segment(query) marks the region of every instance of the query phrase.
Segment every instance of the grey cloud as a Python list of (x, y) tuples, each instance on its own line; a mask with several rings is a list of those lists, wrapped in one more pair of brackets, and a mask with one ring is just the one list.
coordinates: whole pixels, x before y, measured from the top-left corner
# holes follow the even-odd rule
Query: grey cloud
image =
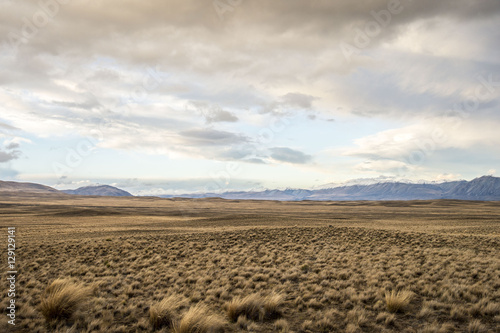
[(0, 129), (2, 129), (10, 131), (14, 130), (18, 130), (18, 128), (12, 126), (5, 123), (0, 122)]
[(304, 164), (310, 162), (313, 158), (311, 156), (290, 148), (284, 147), (276, 147), (270, 149), (271, 153), (271, 157), (276, 160), (283, 162), (286, 162), (296, 164)]
[(220, 109), (221, 110), (216, 110), (207, 117), (207, 121), (210, 122), (237, 122), (239, 118), (235, 116), (231, 113), (227, 111)]
[(14, 150), (16, 151), (7, 152), (0, 150), (0, 163), (4, 163), (19, 158), (20, 152), (21, 151)]
[(57, 101), (52, 101), (51, 104), (58, 106), (69, 108), (75, 108), (79, 109), (88, 110), (99, 107), (100, 105), (98, 101), (94, 98), (88, 100), (84, 102), (77, 102)]
[(308, 95), (299, 93), (289, 93), (281, 97), (282, 101), (282, 103), (289, 106), (302, 108), (305, 109), (309, 109), (312, 107), (312, 103), (316, 98), (313, 96)]
[(217, 146), (232, 145), (245, 142), (247, 141), (247, 138), (241, 135), (236, 134), (224, 131), (220, 131), (211, 129), (193, 129), (191, 130), (187, 130), (179, 133), (182, 138), (183, 142), (186, 144), (198, 146)]
[(316, 97), (310, 95), (299, 93), (287, 93), (276, 100), (263, 106), (260, 113), (270, 113), (279, 116), (289, 113), (290, 109), (294, 109), (311, 110), (313, 101), (317, 99)]
[(224, 110), (218, 105), (212, 105), (206, 102), (194, 101), (190, 101), (189, 105), (191, 105), (195, 108), (196, 112), (200, 113), (205, 119), (206, 123), (225, 122), (237, 122), (239, 119), (232, 113), (228, 111)]
[(20, 147), (20, 144), (15, 142), (10, 142), (12, 143), (7, 144), (5, 148), (9, 150), (15, 149)]

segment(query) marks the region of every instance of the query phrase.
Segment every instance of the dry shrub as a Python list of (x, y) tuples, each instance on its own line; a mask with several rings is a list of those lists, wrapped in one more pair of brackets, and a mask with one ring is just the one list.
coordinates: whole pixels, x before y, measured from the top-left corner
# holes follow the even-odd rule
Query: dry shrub
[(40, 307), (42, 314), (47, 321), (65, 319), (69, 319), (75, 312), (82, 303), (92, 295), (93, 289), (73, 282), (66, 279), (56, 279), (48, 286), (42, 299)]
[(242, 298), (238, 297), (225, 304), (225, 307), (227, 314), (231, 321), (236, 321), (241, 316), (245, 316), (249, 319), (254, 320), (261, 320), (275, 318), (280, 316), (281, 312), (280, 308), (284, 301), (284, 297), (280, 294), (272, 292), (274, 293), (264, 297), (258, 294), (252, 294)]
[(204, 304), (199, 303), (188, 310), (184, 315), (180, 321), (174, 328), (174, 333), (209, 333), (224, 332), (226, 324), (225, 320), (220, 316), (216, 314), (210, 312), (208, 308)]
[(166, 297), (161, 301), (151, 306), (149, 313), (149, 321), (153, 329), (159, 329), (162, 327), (172, 327), (177, 317), (177, 310), (185, 304), (185, 300), (178, 295), (174, 294)]
[(389, 312), (403, 312), (408, 306), (413, 296), (413, 292), (406, 290), (395, 292), (394, 290), (385, 294), (386, 305)]

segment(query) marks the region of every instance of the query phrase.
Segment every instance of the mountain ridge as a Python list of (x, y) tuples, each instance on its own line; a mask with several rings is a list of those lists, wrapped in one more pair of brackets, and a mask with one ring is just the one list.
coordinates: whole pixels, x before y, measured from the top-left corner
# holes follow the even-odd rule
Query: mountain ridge
[[(318, 189), (269, 189), (258, 191), (229, 191), (221, 193), (206, 193), (175, 195), (160, 195), (156, 197), (169, 198), (199, 198), (218, 197), (223, 199), (297, 201), (305, 200), (318, 201), (359, 201), (366, 200), (373, 201), (396, 200), (428, 200), (445, 199), (491, 201), (500, 201), (500, 177), (482, 176), (469, 181), (464, 180), (439, 183), (430, 182), (425, 183), (383, 182), (367, 185), (358, 184)], [(93, 196), (133, 196), (130, 192), (108, 185), (99, 185), (82, 187), (72, 190), (57, 190), (51, 187), (39, 184), (8, 181), (0, 181), (0, 193), (20, 193), (55, 194)]]
[(228, 199), (280, 200), (285, 201), (315, 200), (320, 201), (330, 200), (334, 201), (379, 200), (424, 200), (447, 199), (493, 201), (500, 200), (500, 178), (491, 176), (482, 176), (469, 181), (462, 180), (439, 183), (418, 183), (384, 182), (368, 185), (348, 185), (315, 190), (297, 189), (250, 191), (230, 191), (222, 193), (209, 193), (178, 195), (160, 195), (164, 198), (179, 197), (194, 198), (217, 197)]

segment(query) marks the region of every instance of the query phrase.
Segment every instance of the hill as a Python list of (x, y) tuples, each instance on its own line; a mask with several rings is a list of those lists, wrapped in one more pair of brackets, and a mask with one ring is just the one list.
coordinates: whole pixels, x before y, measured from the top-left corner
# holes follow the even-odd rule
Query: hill
[(73, 190), (66, 190), (60, 191), (69, 194), (74, 195), (93, 196), (117, 196), (121, 197), (130, 196), (134, 196), (128, 192), (112, 186), (106, 185), (99, 185), (97, 186), (89, 186), (83, 187)]
[(5, 193), (37, 193), (41, 194), (46, 193), (60, 193), (59, 191), (51, 187), (39, 184), (34, 183), (22, 182), (4, 181), (0, 181), (0, 192)]

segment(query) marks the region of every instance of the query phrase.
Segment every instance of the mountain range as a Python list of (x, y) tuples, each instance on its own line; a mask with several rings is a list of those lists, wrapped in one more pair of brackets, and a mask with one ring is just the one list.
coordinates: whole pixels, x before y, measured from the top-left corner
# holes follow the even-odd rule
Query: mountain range
[[(277, 200), (284, 201), (311, 200), (326, 201), (324, 200), (340, 201), (363, 200), (422, 200), (445, 199), (473, 200), (488, 201), (495, 201), (500, 200), (500, 178), (491, 176), (484, 176), (468, 181), (456, 181), (440, 183), (425, 183), (419, 184), (396, 182), (385, 182), (368, 185), (357, 185), (341, 186), (314, 190), (296, 189), (253, 191), (246, 191), (215, 193), (192, 194), (180, 195), (180, 197), (202, 198), (207, 197), (219, 197), (227, 199)], [(172, 195), (163, 195), (160, 197), (175, 197)]]
[[(491, 201), (500, 201), (500, 178), (491, 176), (484, 176), (468, 181), (464, 180), (440, 183), (423, 183), (383, 182), (366, 185), (353, 185), (339, 186), (312, 190), (302, 189), (269, 190), (261, 191), (235, 191), (220, 193), (208, 193), (177, 195), (159, 195), (164, 198), (180, 197), (189, 198), (197, 198), (218, 197), (226, 199), (234, 199), (294, 201), (307, 200), (330, 201), (380, 200), (422, 200), (445, 199)], [(6, 181), (0, 181), (0, 193), (35, 193), (39, 194), (48, 193), (57, 193), (67, 195), (102, 196), (133, 196), (130, 193), (115, 187), (107, 185), (89, 186), (76, 189), (59, 191), (48, 186), (32, 183), (25, 183)]]

